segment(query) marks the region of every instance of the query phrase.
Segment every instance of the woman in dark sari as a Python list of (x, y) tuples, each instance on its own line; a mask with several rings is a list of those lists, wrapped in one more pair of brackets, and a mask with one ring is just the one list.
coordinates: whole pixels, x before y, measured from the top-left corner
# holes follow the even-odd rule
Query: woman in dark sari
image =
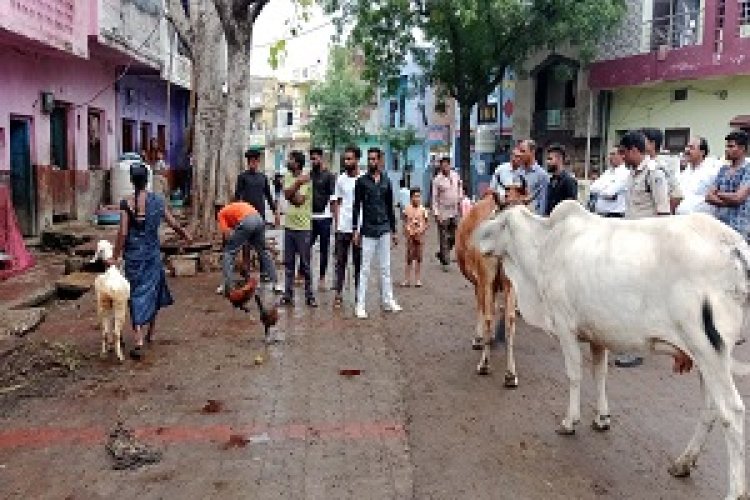
[[(115, 247), (114, 256), (116, 261), (122, 253), (124, 260), (124, 273), (131, 286), (130, 307), (131, 320), (135, 334), (135, 344), (130, 353), (131, 358), (138, 360), (142, 358), (144, 340), (149, 343), (153, 337), (156, 317), (160, 308), (173, 304), (173, 300), (167, 285), (165, 272), (161, 257), (159, 234), (159, 227), (162, 219), (183, 238), (187, 240), (191, 239), (189, 233), (180, 227), (165, 204), (164, 199), (146, 190), (148, 179), (148, 169), (142, 164), (136, 164), (131, 167), (130, 173), (131, 181), (135, 189), (134, 195), (122, 200), (120, 204), (121, 214), (120, 225)], [(144, 326), (149, 327), (144, 337)]]

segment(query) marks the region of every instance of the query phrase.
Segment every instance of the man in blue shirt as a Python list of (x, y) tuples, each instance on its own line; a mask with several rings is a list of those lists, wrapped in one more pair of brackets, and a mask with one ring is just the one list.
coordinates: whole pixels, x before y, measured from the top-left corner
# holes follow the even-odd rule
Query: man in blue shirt
[(528, 139), (520, 142), (518, 147), (523, 165), (521, 171), (521, 175), (524, 179), (529, 194), (527, 202), (531, 204), (531, 209), (538, 215), (545, 215), (547, 193), (549, 181), (549, 176), (547, 172), (537, 164), (535, 157), (536, 145), (533, 140)]
[(716, 217), (742, 235), (746, 240), (750, 240), (750, 166), (746, 158), (748, 147), (748, 134), (743, 131), (734, 131), (725, 137), (726, 147), (725, 154), (729, 164), (721, 167), (716, 178), (714, 185), (709, 191), (706, 197), (706, 202), (716, 207)]

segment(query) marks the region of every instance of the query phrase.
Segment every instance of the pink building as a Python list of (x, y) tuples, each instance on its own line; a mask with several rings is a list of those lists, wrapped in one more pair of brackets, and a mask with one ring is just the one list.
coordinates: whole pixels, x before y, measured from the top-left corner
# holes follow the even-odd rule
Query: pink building
[[(162, 16), (162, 0), (142, 0), (138, 2), (99, 0), (5, 0), (0, 3), (0, 158), (0, 181), (11, 186), (14, 206), (23, 232), (28, 235), (37, 234), (60, 218), (87, 220), (106, 196), (106, 171), (114, 165), (121, 153), (152, 139), (158, 140), (162, 151), (183, 151), (182, 143), (187, 99), (184, 81), (189, 79), (189, 65), (183, 57), (167, 49), (171, 37)], [(126, 144), (125, 122), (132, 122), (145, 131), (132, 146)], [(176, 105), (167, 106), (167, 77), (171, 82), (171, 99)], [(146, 81), (154, 90), (142, 91), (140, 81)], [(170, 114), (179, 126), (171, 127)], [(133, 103), (123, 97), (136, 96)], [(167, 52), (174, 59), (168, 65)]]
[(589, 67), (589, 87), (601, 95), (603, 128), (607, 144), (614, 144), (626, 130), (647, 126), (662, 129), (665, 137), (664, 149), (676, 154), (682, 151), (691, 136), (705, 137), (714, 156), (723, 156), (724, 136), (734, 128), (750, 130), (750, 0), (628, 0), (628, 14), (618, 29), (607, 37), (600, 47), (598, 60)]
[(92, 213), (101, 196), (104, 176), (101, 171), (92, 175), (95, 170), (110, 166), (115, 154), (115, 93), (113, 83), (117, 69), (113, 63), (90, 60), (87, 37), (95, 28), (95, 11), (87, 1), (61, 0), (11, 0), (0, 4), (0, 98), (0, 180), (11, 185), (14, 206), (24, 234), (35, 234), (51, 224), (55, 217), (85, 218)]

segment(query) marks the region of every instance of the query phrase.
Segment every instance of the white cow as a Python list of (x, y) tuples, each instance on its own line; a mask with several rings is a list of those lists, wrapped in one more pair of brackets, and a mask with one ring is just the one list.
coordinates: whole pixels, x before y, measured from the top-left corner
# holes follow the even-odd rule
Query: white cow
[(678, 477), (688, 476), (716, 418), (723, 424), (729, 455), (729, 499), (746, 497), (744, 429), (744, 406), (731, 373), (746, 374), (749, 367), (732, 359), (731, 352), (740, 334), (748, 309), (750, 248), (738, 233), (705, 214), (635, 220), (606, 219), (589, 213), (574, 201), (563, 201), (547, 219), (536, 216), (521, 206), (501, 212), (478, 228), (474, 238), (482, 254), (499, 256), (515, 290), (522, 317), (529, 323), (556, 336), (561, 344), (570, 385), (569, 408), (557, 432), (571, 436), (580, 417), (581, 351), (579, 341), (590, 343), (598, 398), (594, 430), (608, 430), (610, 417), (605, 388), (608, 349), (627, 351), (646, 350), (675, 357), (675, 371), (688, 371), (694, 363), (700, 374), (706, 405), (687, 448), (670, 467), (670, 473)]

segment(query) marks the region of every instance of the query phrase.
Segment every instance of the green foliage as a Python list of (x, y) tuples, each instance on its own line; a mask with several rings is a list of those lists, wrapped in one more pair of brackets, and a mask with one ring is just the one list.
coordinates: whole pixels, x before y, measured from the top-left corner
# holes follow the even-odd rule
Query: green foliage
[[(438, 82), (462, 105), (470, 107), (490, 93), (501, 80), (507, 67), (520, 67), (529, 55), (541, 49), (552, 49), (568, 42), (577, 46), (584, 60), (591, 57), (596, 41), (619, 20), (625, 10), (624, 0), (420, 0), (321, 0), (328, 12), (338, 14), (342, 28), (349, 20), (355, 23), (351, 32), (352, 42), (364, 51), (366, 63), (364, 77), (381, 85), (399, 73), (407, 55), (411, 54), (424, 69), (429, 82)], [(425, 43), (418, 43), (416, 35), (420, 35)]]
[(410, 147), (420, 144), (421, 142), (417, 136), (416, 130), (411, 125), (406, 128), (401, 129), (397, 128), (391, 128), (387, 129), (383, 136), (384, 140), (388, 143), (391, 149), (398, 154), (402, 155), (406, 153)]
[(312, 144), (326, 147), (333, 153), (339, 148), (357, 139), (363, 132), (361, 114), (368, 104), (371, 93), (369, 85), (361, 80), (356, 69), (353, 65), (351, 55), (346, 49), (337, 47), (332, 50), (325, 80), (313, 86), (308, 95), (307, 100), (312, 115), (307, 127), (311, 134)]

